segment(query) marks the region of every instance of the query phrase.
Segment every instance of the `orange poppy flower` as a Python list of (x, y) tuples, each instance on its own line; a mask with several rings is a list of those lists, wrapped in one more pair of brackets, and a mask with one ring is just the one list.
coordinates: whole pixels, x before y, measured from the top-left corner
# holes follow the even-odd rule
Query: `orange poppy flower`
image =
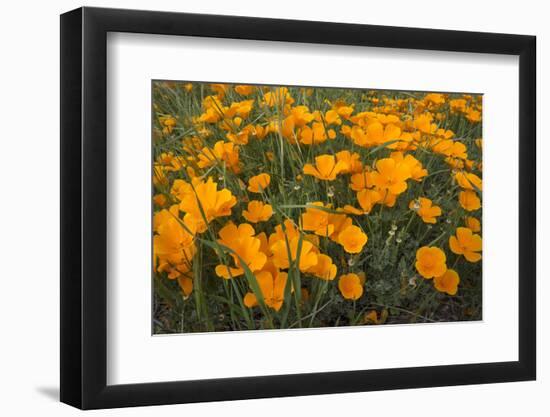
[(386, 190), (392, 194), (399, 195), (407, 189), (407, 185), (406, 180), (411, 178), (411, 171), (408, 165), (406, 164), (397, 163), (393, 158), (386, 158), (376, 161), (376, 170), (373, 174), (373, 183), (382, 190)]
[(338, 236), (339, 243), (343, 246), (344, 250), (348, 253), (360, 253), (368, 240), (368, 236), (358, 227), (353, 225), (350, 225), (343, 230)]
[(332, 259), (327, 255), (323, 254), (319, 254), (317, 264), (308, 269), (307, 272), (312, 274), (320, 279), (329, 281), (334, 279), (337, 273), (337, 267), (333, 263)]
[(236, 85), (234, 89), (238, 94), (246, 96), (251, 94), (254, 91), (255, 87), (250, 85)]
[[(302, 226), (303, 230), (307, 231), (311, 231), (320, 236), (330, 236), (334, 231), (334, 225), (330, 224), (329, 220), (330, 218), (330, 213), (327, 211), (321, 209), (317, 209), (313, 207), (307, 207), (305, 213), (303, 213), (301, 217), (302, 221)], [(311, 206), (317, 206), (323, 208), (326, 206), (321, 202), (316, 202), (308, 204)]]
[(353, 273), (349, 273), (341, 276), (338, 283), (338, 287), (342, 295), (345, 299), (352, 300), (356, 300), (360, 298), (363, 294), (363, 286), (360, 278), (357, 274)]
[[(264, 300), (264, 304), (278, 312), (284, 303), (284, 293), (287, 281), (288, 274), (284, 272), (278, 272), (274, 274), (269, 271), (261, 271), (256, 274), (256, 279)], [(259, 304), (255, 294), (249, 291), (245, 296), (243, 302), (249, 309)]]
[(368, 214), (372, 209), (374, 205), (382, 200), (382, 195), (378, 191), (370, 189), (363, 189), (357, 193), (357, 199), (360, 205), (364, 212)]
[(463, 227), (456, 228), (456, 236), (451, 236), (449, 239), (449, 245), (452, 252), (458, 255), (464, 255), (467, 261), (474, 263), (479, 261), (482, 257), (479, 252), (482, 250), (482, 239), (480, 235), (473, 233), (471, 229)]
[(347, 164), (347, 168), (341, 172), (343, 173), (360, 173), (363, 169), (363, 165), (360, 158), (360, 156), (357, 152), (351, 153), (350, 151), (344, 150), (336, 153), (336, 157), (337, 161), (341, 161)]
[(179, 209), (186, 213), (184, 220), (187, 223), (194, 223), (198, 232), (201, 233), (207, 230), (208, 224), (215, 218), (231, 215), (231, 209), (237, 202), (231, 191), (227, 189), (217, 190), (217, 184), (210, 178), (205, 182), (200, 180), (194, 182), (193, 188), (188, 184), (183, 186), (180, 196), (180, 200)]
[(270, 175), (266, 173), (261, 173), (261, 174), (254, 176), (249, 179), (249, 183), (248, 190), (253, 193), (261, 193), (266, 190), (269, 185), (271, 181)]
[(224, 163), (232, 172), (236, 174), (240, 173), (239, 152), (238, 146), (231, 142), (218, 141), (212, 149), (205, 147), (202, 149), (198, 155), (197, 165), (201, 168), (206, 168), (214, 165), (217, 163)]
[(416, 261), (415, 266), (417, 270), (424, 278), (429, 279), (434, 277), (443, 275), (447, 270), (445, 253), (440, 249), (436, 247), (429, 247), (425, 246), (418, 249), (416, 253)]
[(322, 155), (315, 158), (315, 167), (311, 164), (305, 164), (303, 170), (304, 174), (313, 176), (321, 180), (332, 181), (337, 178), (335, 177), (341, 173), (347, 169), (347, 165), (345, 162), (341, 161), (336, 162), (334, 155)]
[(472, 173), (464, 172), (460, 171), (455, 174), (455, 178), (459, 186), (464, 189), (471, 190), (482, 190), (482, 180), (476, 175)]
[[(273, 263), (277, 268), (286, 269), (290, 267), (290, 261), (294, 262), (298, 257), (298, 247), (300, 243), (300, 237), (296, 236), (290, 240), (287, 247), (286, 240), (278, 240), (270, 247), (273, 254)], [(318, 263), (318, 256), (312, 243), (306, 239), (302, 239), (301, 244), (301, 248), (299, 258), (299, 269), (302, 271), (306, 271)], [(289, 261), (289, 252), (291, 257)]]
[(449, 295), (454, 295), (457, 293), (458, 285), (460, 281), (459, 275), (455, 270), (451, 269), (447, 269), (447, 271), (443, 275), (435, 277), (433, 280), (434, 286), (438, 291), (446, 293)]
[(260, 201), (254, 200), (248, 203), (248, 210), (243, 210), (242, 214), (245, 219), (252, 223), (256, 223), (266, 221), (270, 219), (273, 213), (272, 205), (266, 204)]
[(481, 225), (479, 220), (473, 217), (468, 217), (465, 219), (466, 227), (467, 227), (475, 233), (476, 232), (480, 232), (481, 230)]
[(411, 201), (409, 205), (409, 208), (415, 211), (422, 219), (425, 223), (429, 223), (436, 224), (436, 217), (440, 216), (442, 212), (440, 207), (432, 205), (432, 201), (427, 198), (422, 197)]
[(220, 238), (218, 242), (232, 250), (231, 256), (235, 263), (236, 267), (232, 268), (223, 264), (216, 266), (215, 271), (218, 276), (227, 279), (244, 274), (243, 263), (253, 272), (260, 270), (265, 264), (267, 260), (267, 256), (261, 250), (261, 240), (254, 236), (255, 232), (252, 226), (246, 223), (237, 226), (230, 222), (219, 231)]
[(465, 210), (469, 211), (473, 211), (478, 210), (481, 206), (481, 202), (475, 191), (470, 190), (466, 190), (459, 193), (459, 203)]

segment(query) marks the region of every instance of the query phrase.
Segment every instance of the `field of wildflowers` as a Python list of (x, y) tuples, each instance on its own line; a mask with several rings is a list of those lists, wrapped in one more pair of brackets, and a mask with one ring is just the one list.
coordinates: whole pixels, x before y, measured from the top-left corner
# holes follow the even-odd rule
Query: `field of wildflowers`
[(482, 138), (482, 95), (417, 92), (152, 81), (153, 197), (153, 329), (155, 334), (264, 329), (348, 326), (481, 320), (482, 314)]

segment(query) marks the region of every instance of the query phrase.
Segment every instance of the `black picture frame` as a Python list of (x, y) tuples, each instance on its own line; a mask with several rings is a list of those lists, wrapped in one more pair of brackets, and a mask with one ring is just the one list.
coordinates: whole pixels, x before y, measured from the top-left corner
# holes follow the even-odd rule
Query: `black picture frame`
[[(83, 7), (61, 15), (61, 362), (61, 401), (82, 409), (89, 409), (290, 396), (532, 380), (536, 378), (536, 115), (536, 38), (532, 36), (288, 20)], [(107, 386), (107, 284), (106, 253), (107, 241), (107, 110), (106, 38), (108, 32), (122, 32), (294, 42), (514, 55), (519, 56), (519, 308), (519, 361), (506, 362), (299, 374)]]

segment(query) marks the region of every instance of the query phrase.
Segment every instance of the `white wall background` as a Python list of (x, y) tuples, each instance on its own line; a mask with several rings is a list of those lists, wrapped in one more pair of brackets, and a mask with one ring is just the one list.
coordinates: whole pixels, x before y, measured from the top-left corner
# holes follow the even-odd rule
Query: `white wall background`
[[(0, 347), (0, 409), (2, 415), (77, 415), (77, 410), (58, 404), (59, 221), (59, 14), (82, 5), (78, 1), (60, 0), (54, 3), (21, 0), (4, 2), (0, 16), (0, 181), (2, 192), (0, 211), (0, 321), (2, 332)], [(550, 145), (542, 139), (549, 131), (541, 116), (548, 112), (548, 104), (541, 98), (550, 96), (550, 84), (540, 75), (548, 71), (550, 31), (543, 3), (533, 0), (506, 2), (481, 2), (477, 0), (464, 0), (457, 2), (394, 0), (390, 2), (317, 1), (275, 0), (263, 2), (255, 0), (214, 1), (185, 3), (177, 0), (142, 0), (102, 1), (88, 0), (86, 5), (205, 13), (242, 15), (467, 30), (533, 34), (538, 36), (538, 152), (539, 156), (538, 191), (539, 195), (538, 250), (538, 322), (539, 376), (536, 382), (367, 393), (126, 409), (94, 412), (94, 415), (168, 416), (185, 414), (196, 416), (220, 414), (224, 416), (306, 414), (329, 416), (348, 413), (419, 416), (516, 415), (546, 415), (550, 410), (546, 396), (550, 389), (550, 363), (547, 356), (550, 343), (550, 305), (543, 297), (550, 292), (550, 285), (546, 277), (550, 270), (544, 259), (550, 247), (550, 219), (541, 214), (550, 210), (550, 194), (544, 187), (550, 177), (550, 166), (542, 167), (543, 155), (550, 150)]]

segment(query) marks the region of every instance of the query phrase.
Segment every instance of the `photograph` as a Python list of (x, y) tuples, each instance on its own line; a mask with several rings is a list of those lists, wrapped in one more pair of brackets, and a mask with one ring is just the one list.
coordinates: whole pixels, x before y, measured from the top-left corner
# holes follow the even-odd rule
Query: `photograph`
[(482, 320), (482, 93), (432, 92), (300, 86), (260, 85), (164, 80), (152, 80), (152, 226), (153, 334), (166, 334), (475, 321)]

